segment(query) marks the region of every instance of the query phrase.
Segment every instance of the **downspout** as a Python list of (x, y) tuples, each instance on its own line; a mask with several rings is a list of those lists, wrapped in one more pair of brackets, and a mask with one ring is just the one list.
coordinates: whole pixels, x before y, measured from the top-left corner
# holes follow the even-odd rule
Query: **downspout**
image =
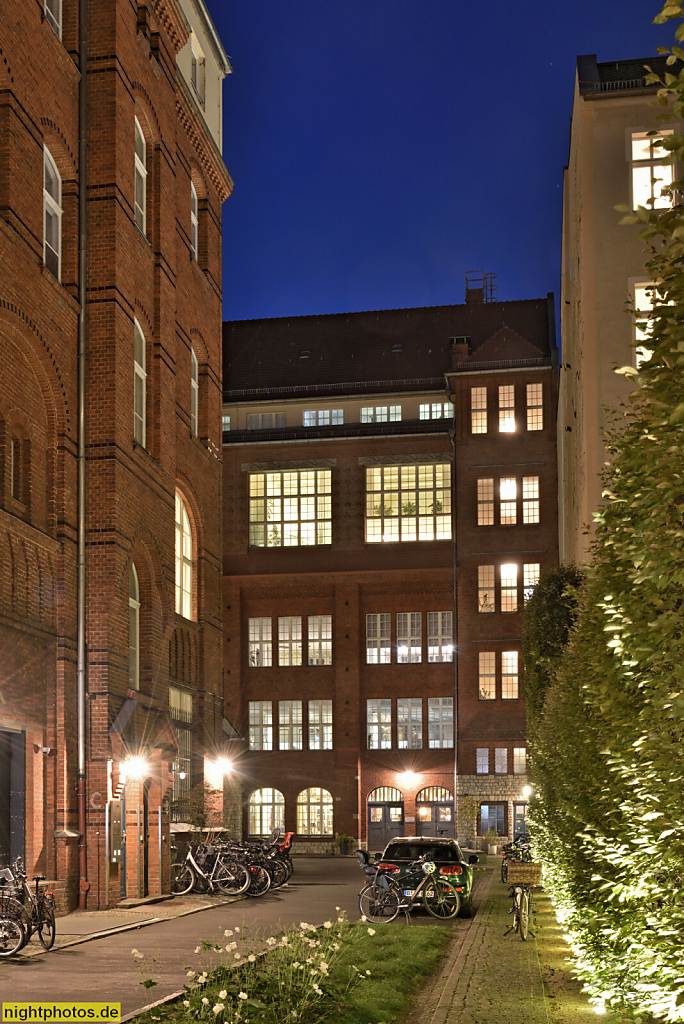
[(454, 737), (454, 838), (458, 840), (458, 710), (458, 580), (457, 509), (457, 464), (456, 429), (456, 408), (454, 404), (454, 420), (449, 430), (452, 446), (452, 501), (453, 559), (453, 599), (454, 611), (453, 634), (454, 697), (453, 725)]
[(78, 277), (80, 305), (78, 327), (78, 435), (77, 536), (77, 728), (78, 746), (77, 783), (79, 850), (79, 909), (86, 909), (87, 891), (86, 745), (86, 591), (85, 494), (86, 455), (85, 444), (86, 343), (87, 194), (87, 0), (79, 0), (79, 61), (81, 74), (79, 88), (79, 248)]

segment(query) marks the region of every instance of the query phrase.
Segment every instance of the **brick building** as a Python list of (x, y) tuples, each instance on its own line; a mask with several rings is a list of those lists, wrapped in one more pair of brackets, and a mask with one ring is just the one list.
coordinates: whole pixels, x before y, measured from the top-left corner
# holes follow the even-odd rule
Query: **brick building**
[[(557, 563), (555, 408), (556, 396), (552, 299), (502, 303), (485, 301), (486, 290), (471, 288), (465, 305), (234, 322), (224, 324), (224, 560), (226, 712), (246, 741), (239, 768), (244, 782), (246, 834), (266, 834), (274, 824), (296, 832), (298, 849), (330, 850), (335, 834), (349, 834), (377, 849), (393, 833), (454, 834), (456, 803), (467, 797), (477, 805), (476, 828), (509, 835), (521, 826), (525, 811), (525, 717), (519, 682), (521, 609), (540, 569)], [(460, 831), (467, 829), (466, 803), (461, 805)]]
[(115, 904), (121, 897), (168, 891), (169, 817), (179, 817), (183, 798), (220, 754), (223, 742), (220, 593), (221, 459), (221, 205), (232, 187), (221, 153), (221, 87), (230, 65), (202, 0), (147, 0), (133, 5), (116, 0), (88, 7), (88, 25), (79, 25), (79, 5), (71, 0), (7, 0), (0, 30), (0, 664), (0, 864), (22, 854), (28, 867), (56, 880), (60, 900), (94, 908)]

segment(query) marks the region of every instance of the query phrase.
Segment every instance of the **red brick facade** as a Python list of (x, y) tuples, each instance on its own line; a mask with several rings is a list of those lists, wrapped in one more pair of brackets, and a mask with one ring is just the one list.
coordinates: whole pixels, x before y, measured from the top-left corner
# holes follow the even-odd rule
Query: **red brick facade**
[[(81, 881), (89, 909), (117, 903), (122, 892), (116, 835), (118, 763), (135, 754), (147, 758), (146, 782), (126, 782), (127, 895), (168, 891), (169, 813), (177, 744), (169, 709), (169, 684), (192, 696), (195, 731), (193, 781), (201, 781), (203, 753), (213, 754), (222, 741), (222, 706), (220, 584), (221, 468), (221, 258), (220, 209), (232, 186), (215, 138), (179, 69), (178, 56), (188, 44), (188, 22), (177, 0), (150, 0), (149, 5), (90, 5), (88, 22), (86, 399), (87, 749), (87, 879)], [(0, 753), (13, 778), (0, 787), (0, 854), (24, 854), (28, 868), (63, 882), (71, 906), (79, 888), (77, 853), (76, 593), (79, 252), (79, 112), (78, 5), (65, 2), (61, 37), (37, 3), (10, 0), (0, 35), (0, 513)], [(186, 505), (193, 535), (193, 617), (175, 612), (175, 495), (178, 490)], [(61, 178), (61, 264), (57, 270), (44, 247), (44, 146), (50, 152)], [(134, 441), (135, 321), (144, 335), (144, 437)], [(130, 688), (130, 577), (134, 564), (139, 584), (139, 690)], [(135, 119), (144, 135), (144, 226), (135, 224)], [(198, 414), (196, 431), (191, 422), (191, 349), (198, 362)], [(191, 181), (198, 196), (198, 232), (193, 246), (190, 212)], [(225, 74), (225, 55), (218, 51), (207, 57)]]

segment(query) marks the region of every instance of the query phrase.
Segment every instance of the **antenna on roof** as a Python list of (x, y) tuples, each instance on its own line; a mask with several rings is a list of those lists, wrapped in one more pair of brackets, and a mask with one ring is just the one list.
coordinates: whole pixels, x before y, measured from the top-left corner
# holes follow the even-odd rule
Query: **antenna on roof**
[(494, 272), (474, 271), (469, 271), (465, 273), (465, 300), (467, 304), (484, 303), (493, 301), (493, 294), (497, 288), (495, 281), (498, 275)]

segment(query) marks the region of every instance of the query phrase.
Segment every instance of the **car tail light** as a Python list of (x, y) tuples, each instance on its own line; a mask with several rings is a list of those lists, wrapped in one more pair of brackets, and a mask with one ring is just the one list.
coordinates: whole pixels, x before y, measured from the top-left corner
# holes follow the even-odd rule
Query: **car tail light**
[(399, 873), (401, 869), (397, 865), (389, 863), (380, 863), (378, 866), (378, 870), (394, 873)]
[(439, 873), (442, 875), (460, 875), (462, 872), (462, 867), (459, 865), (451, 865), (449, 866), (445, 866), (441, 868)]

